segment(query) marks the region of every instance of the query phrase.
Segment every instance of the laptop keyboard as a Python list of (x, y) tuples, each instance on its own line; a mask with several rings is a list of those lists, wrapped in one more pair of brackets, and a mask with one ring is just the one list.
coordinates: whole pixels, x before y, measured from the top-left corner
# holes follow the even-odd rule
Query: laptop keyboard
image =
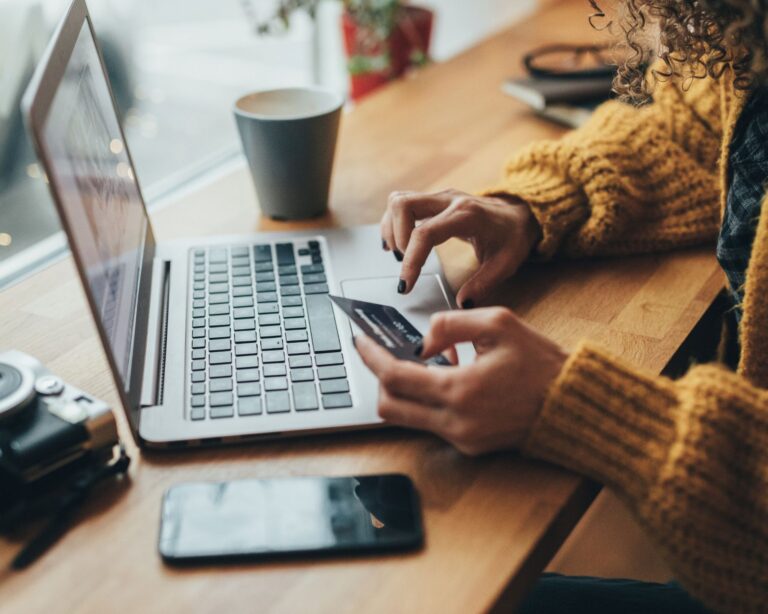
[(297, 412), (311, 412), (351, 408), (352, 402), (344, 358), (329, 292), (320, 241), (309, 241), (198, 249), (192, 250), (192, 310), (190, 319), (191, 367), (189, 378), (189, 416), (194, 421)]

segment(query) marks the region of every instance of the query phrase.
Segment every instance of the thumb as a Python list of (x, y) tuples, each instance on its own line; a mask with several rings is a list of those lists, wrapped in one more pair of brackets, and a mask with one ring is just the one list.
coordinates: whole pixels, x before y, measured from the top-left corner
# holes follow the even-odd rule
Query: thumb
[(458, 343), (483, 341), (482, 345), (488, 345), (487, 339), (491, 334), (492, 325), (489, 317), (495, 308), (486, 308), (470, 311), (457, 311), (441, 312), (431, 317), (430, 329), (423, 341), (422, 358), (429, 358), (447, 349), (451, 348)]
[(509, 258), (502, 255), (498, 255), (483, 263), (480, 267), (461, 287), (457, 295), (457, 304), (465, 309), (472, 308), (488, 296), (494, 288), (514, 274), (514, 268)]

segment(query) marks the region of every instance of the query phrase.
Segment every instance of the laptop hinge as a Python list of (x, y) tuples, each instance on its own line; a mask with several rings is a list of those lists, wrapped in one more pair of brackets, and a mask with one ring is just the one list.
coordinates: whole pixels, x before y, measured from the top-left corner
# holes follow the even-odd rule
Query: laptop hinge
[(155, 259), (153, 265), (152, 288), (151, 286), (149, 315), (147, 331), (146, 356), (144, 366), (143, 384), (141, 399), (141, 407), (149, 407), (161, 405), (163, 401), (169, 306), (171, 261)]

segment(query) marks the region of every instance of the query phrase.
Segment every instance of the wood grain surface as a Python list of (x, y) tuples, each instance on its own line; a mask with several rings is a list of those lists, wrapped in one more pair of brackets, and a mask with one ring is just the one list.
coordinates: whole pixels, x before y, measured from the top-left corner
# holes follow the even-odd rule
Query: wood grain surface
[[(434, 437), (393, 429), (180, 453), (140, 454), (129, 440), (133, 461), (128, 482), (105, 488), (58, 545), (28, 571), (16, 574), (0, 570), (0, 612), (458, 612), (512, 609), (588, 507), (598, 487), (564, 470), (508, 454), (468, 460)], [(152, 214), (158, 238), (377, 222), (390, 190), (454, 187), (471, 191), (493, 182), (509, 152), (533, 139), (557, 137), (561, 130), (535, 117), (498, 91), (503, 78), (519, 72), (522, 53), (544, 42), (594, 40), (596, 36), (586, 25), (586, 2), (552, 2), (524, 22), (507, 29), (464, 54), (377, 93), (345, 115), (334, 181), (332, 214), (311, 224), (285, 225), (261, 219), (248, 173), (240, 166)], [(412, 477), (421, 493), (426, 527), (426, 546), (421, 552), (405, 555), (178, 569), (165, 567), (156, 552), (160, 500), (164, 489), (180, 481), (290, 475), (350, 475), (376, 472), (404, 472)], [(586, 336), (644, 367), (659, 373), (721, 288), (721, 278), (710, 250), (690, 250), (683, 253), (617, 260), (531, 265), (499, 292), (498, 299), (568, 348)], [(0, 294), (0, 338), (3, 346), (32, 353), (65, 379), (116, 405), (118, 401), (72, 262), (68, 258)], [(456, 284), (474, 265), (464, 245), (446, 244), (440, 255)], [(19, 545), (19, 538), (0, 539), (0, 564), (4, 567)], [(121, 418), (121, 432), (127, 441), (131, 437)]]

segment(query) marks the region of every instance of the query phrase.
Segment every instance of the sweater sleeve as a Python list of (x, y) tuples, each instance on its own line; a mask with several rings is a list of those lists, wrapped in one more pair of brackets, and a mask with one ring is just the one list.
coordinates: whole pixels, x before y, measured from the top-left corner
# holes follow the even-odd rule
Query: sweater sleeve
[(638, 108), (612, 100), (599, 107), (588, 123), (559, 140), (534, 143), (518, 153), (507, 163), (501, 183), (485, 191), (486, 194), (520, 198), (530, 205), (543, 231), (536, 257), (548, 258), (558, 253), (572, 257), (652, 252), (700, 243), (715, 238), (720, 222), (720, 194), (718, 164), (721, 151), (722, 125), (718, 84), (710, 79), (696, 81), (685, 91), (669, 81), (657, 84), (653, 103)]
[(571, 468), (610, 486), (624, 499), (658, 544), (680, 582), (707, 606), (721, 612), (761, 611), (768, 602), (768, 391), (751, 386), (748, 380), (718, 366), (696, 366), (679, 382), (640, 372), (586, 343), (573, 354), (549, 393), (545, 405), (524, 446), (524, 453)]

